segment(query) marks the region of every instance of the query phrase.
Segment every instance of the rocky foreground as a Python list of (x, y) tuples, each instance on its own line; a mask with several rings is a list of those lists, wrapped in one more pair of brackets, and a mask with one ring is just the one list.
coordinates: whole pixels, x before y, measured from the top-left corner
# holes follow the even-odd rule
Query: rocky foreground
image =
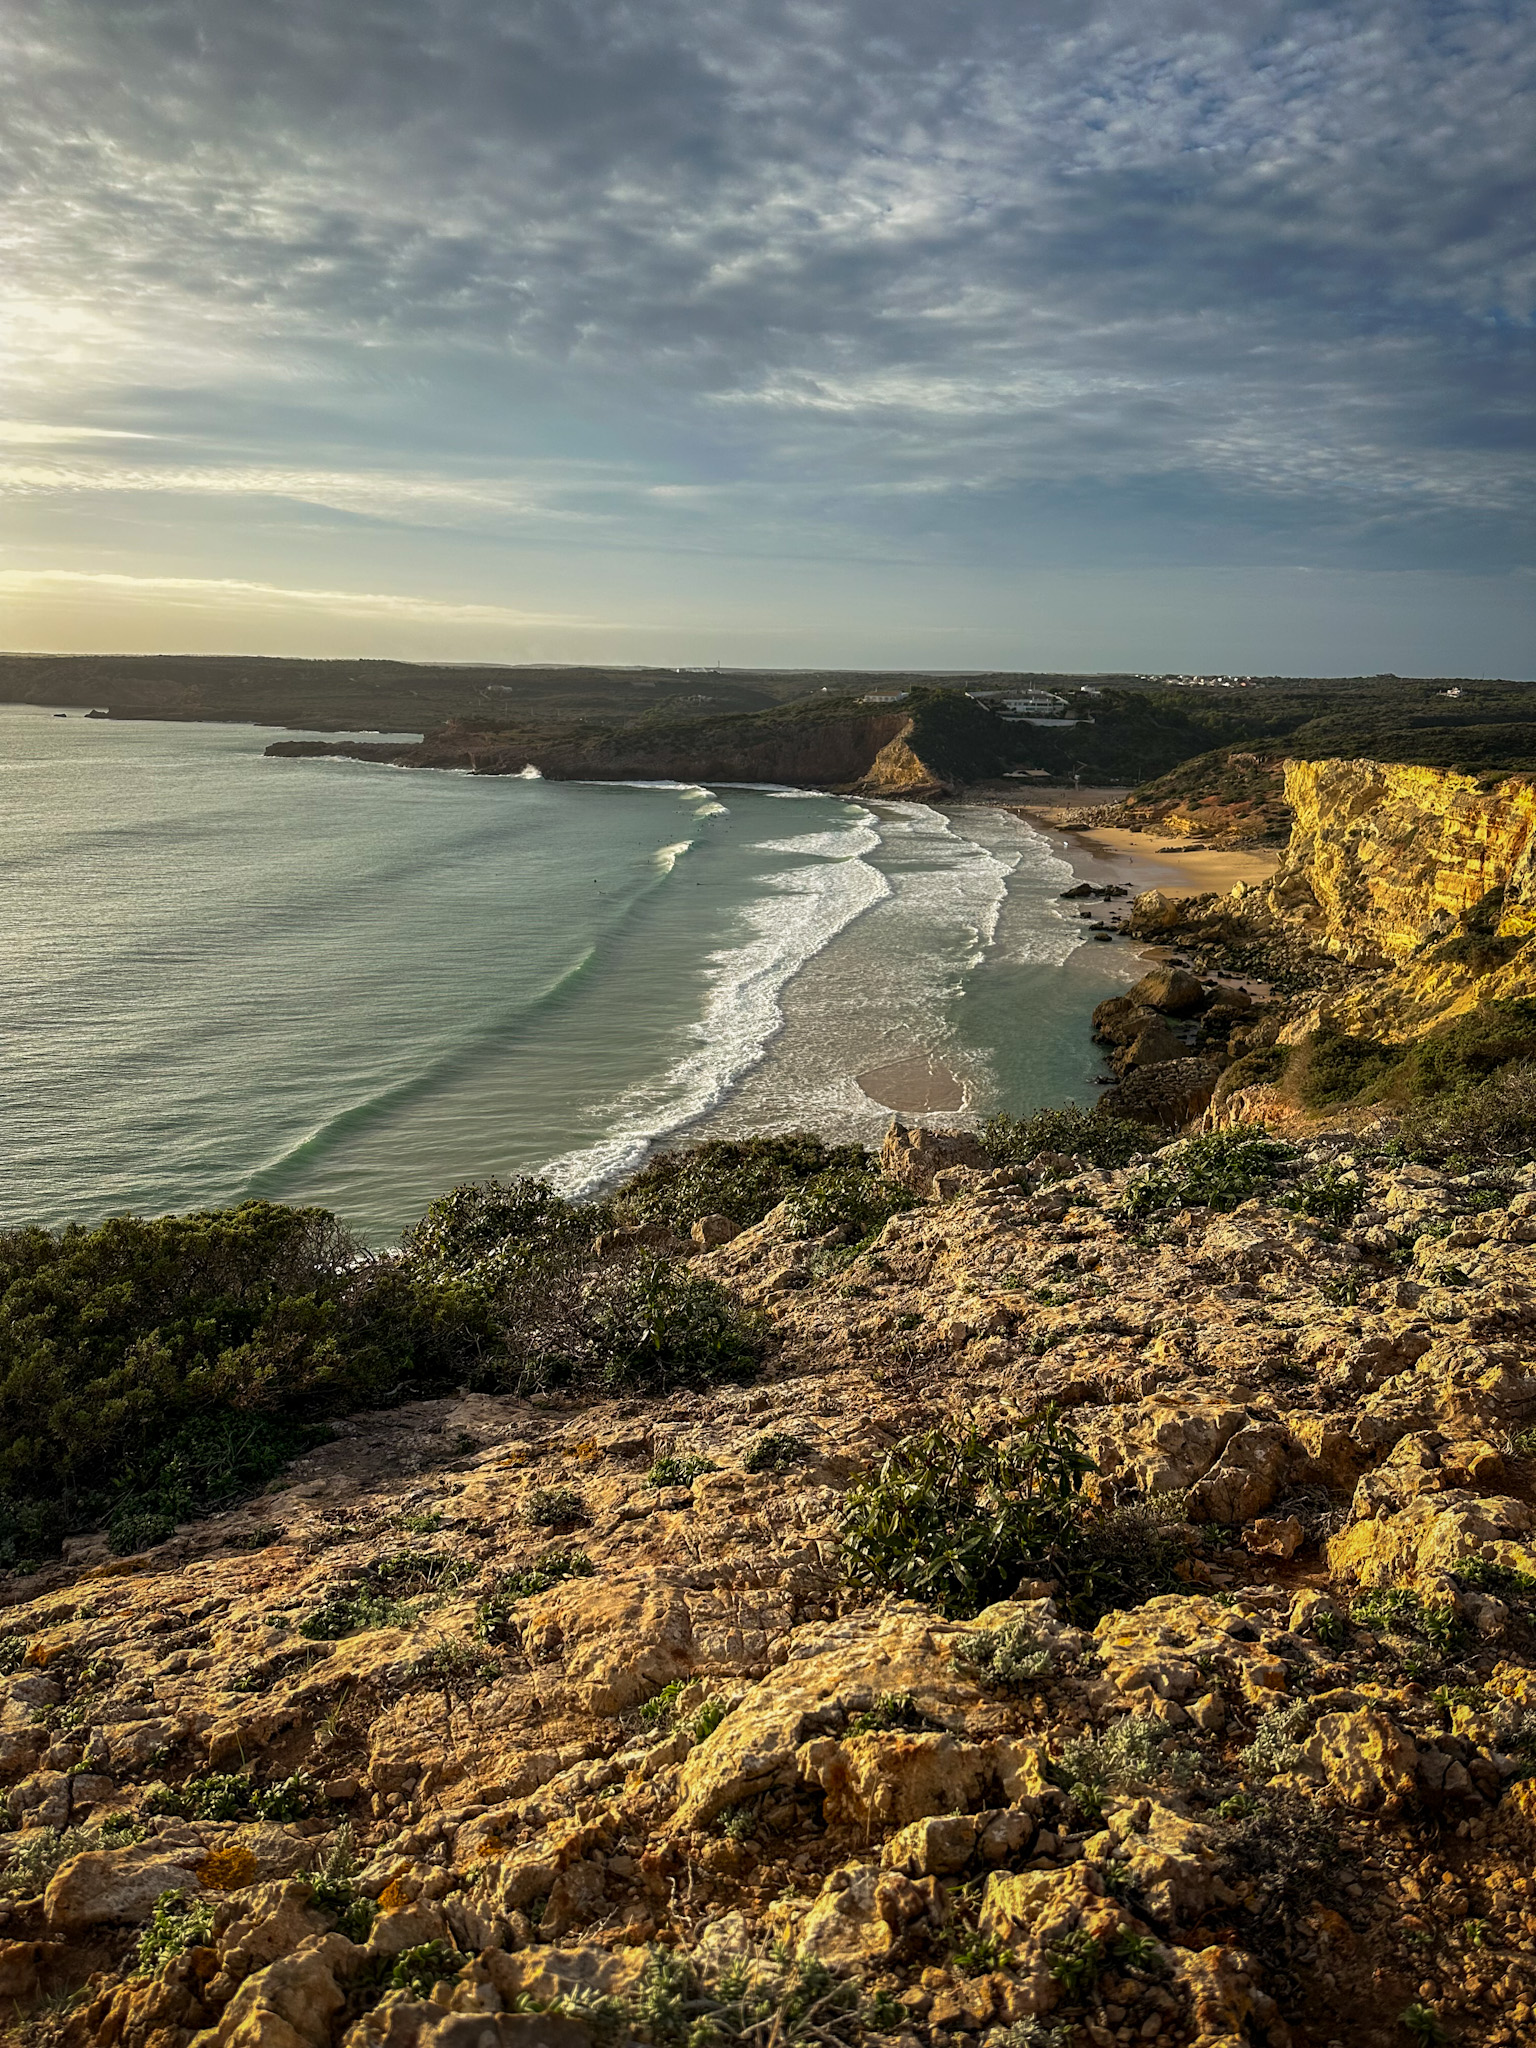
[[(92, 1539), (12, 1593), (0, 1623), (8, 1807), (0, 1985), (29, 2039), (103, 2048), (498, 2048), (724, 2041), (1224, 2048), (1536, 2040), (1536, 1510), (1536, 1168), (1512, 1177), (1371, 1164), (1324, 1137), (1299, 1169), (1312, 1190), (1354, 1186), (1359, 1210), (1341, 1223), (1301, 1213), (1292, 1180), (1224, 1215), (1198, 1206), (1122, 1212), (1146, 1170), (933, 1168), (920, 1140), (907, 1168), (930, 1192), (863, 1252), (793, 1236), (789, 1206), (695, 1260), (771, 1317), (775, 1346), (757, 1383), (652, 1403), (463, 1397), (356, 1418), (259, 1500), (125, 1559)], [(1145, 1541), (1170, 1547), (1165, 1590), (1080, 1627), (1044, 1582), (964, 1622), (845, 1584), (838, 1535), (846, 1489), (904, 1435), (937, 1423), (1005, 1439), (1052, 1402), (1066, 1413), (1108, 1501), (1164, 1496)]]

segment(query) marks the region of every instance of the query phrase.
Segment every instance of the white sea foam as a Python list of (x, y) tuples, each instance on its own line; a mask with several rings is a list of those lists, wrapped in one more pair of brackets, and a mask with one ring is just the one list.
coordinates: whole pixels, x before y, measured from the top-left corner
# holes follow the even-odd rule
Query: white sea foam
[(518, 774), (518, 779), (531, 780), (544, 780), (542, 772), (536, 765), (529, 763)]
[(670, 873), (680, 858), (690, 850), (692, 842), (686, 840), (665, 846), (657, 850), (652, 857), (655, 865), (664, 873)]
[(702, 1017), (690, 1029), (697, 1044), (656, 1083), (637, 1086), (603, 1111), (609, 1130), (603, 1140), (549, 1162), (542, 1174), (564, 1193), (579, 1196), (637, 1167), (654, 1141), (694, 1121), (719, 1104), (759, 1060), (784, 1020), (781, 1001), (786, 984), (846, 927), (889, 894), (889, 883), (863, 858), (879, 845), (879, 834), (862, 822), (848, 830), (806, 837), (835, 843), (842, 858), (820, 860), (770, 878), (766, 893), (743, 913), (750, 935), (743, 944), (711, 955), (712, 993)]
[(700, 818), (729, 815), (728, 808), (718, 802), (711, 802), (703, 805), (692, 813), (695, 818)]

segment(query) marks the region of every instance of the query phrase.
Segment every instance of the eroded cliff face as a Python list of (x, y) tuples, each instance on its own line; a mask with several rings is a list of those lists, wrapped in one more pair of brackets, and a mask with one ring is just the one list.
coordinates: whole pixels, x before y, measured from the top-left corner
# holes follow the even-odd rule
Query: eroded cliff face
[(1295, 819), (1286, 858), (1269, 887), (1268, 903), (1285, 924), (1336, 959), (1375, 973), (1329, 1008), (1341, 1023), (1394, 1038), (1411, 1037), (1439, 1017), (1536, 989), (1536, 963), (1523, 948), (1498, 965), (1444, 958), (1444, 948), (1466, 916), (1496, 891), (1503, 894), (1484, 914), (1488, 939), (1525, 940), (1536, 928), (1536, 783), (1516, 776), (1487, 789), (1470, 776), (1428, 768), (1363, 761), (1288, 762), (1285, 791)]
[(466, 769), (479, 774), (519, 775), (532, 766), (548, 779), (673, 779), (702, 781), (759, 781), (822, 789), (857, 789), (861, 794), (923, 798), (945, 794), (948, 785), (912, 748), (913, 720), (900, 713), (753, 725), (746, 720), (698, 721), (693, 729), (581, 728), (491, 730), (453, 722), (414, 744), (277, 742), (266, 750), (269, 755), (292, 757), (328, 755), (377, 760), (404, 767)]

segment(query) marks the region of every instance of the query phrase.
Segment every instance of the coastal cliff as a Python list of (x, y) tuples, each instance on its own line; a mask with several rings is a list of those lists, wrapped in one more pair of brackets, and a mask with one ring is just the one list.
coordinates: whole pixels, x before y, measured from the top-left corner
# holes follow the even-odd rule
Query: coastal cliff
[(1395, 1040), (1414, 1037), (1433, 1023), (1488, 1003), (1536, 993), (1536, 965), (1525, 945), (1536, 925), (1536, 782), (1525, 775), (1489, 782), (1446, 770), (1364, 761), (1288, 762), (1284, 786), (1294, 822), (1286, 856), (1268, 889), (1269, 904), (1288, 928), (1331, 958), (1368, 973), (1331, 1006), (1340, 1025)]
[(452, 721), (414, 743), (276, 741), (265, 751), (276, 758), (339, 757), (379, 761), (403, 767), (467, 770), (482, 775), (521, 775), (531, 768), (547, 779), (755, 781), (912, 799), (942, 796), (964, 781), (995, 772), (1008, 731), (992, 714), (953, 692), (898, 708), (816, 705), (714, 718), (638, 720), (626, 724), (492, 725), (482, 721)]

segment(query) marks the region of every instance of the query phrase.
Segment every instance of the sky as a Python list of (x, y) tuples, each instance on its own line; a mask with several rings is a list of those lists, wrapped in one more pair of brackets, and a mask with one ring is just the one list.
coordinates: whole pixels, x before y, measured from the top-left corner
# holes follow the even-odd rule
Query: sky
[(1536, 0), (1403, 0), (1307, 7), (1276, 0), (101, 0), (9, 0), (0, 23), (0, 647), (62, 651), (244, 651), (465, 660), (1496, 675), (1536, 675), (1532, 460)]

